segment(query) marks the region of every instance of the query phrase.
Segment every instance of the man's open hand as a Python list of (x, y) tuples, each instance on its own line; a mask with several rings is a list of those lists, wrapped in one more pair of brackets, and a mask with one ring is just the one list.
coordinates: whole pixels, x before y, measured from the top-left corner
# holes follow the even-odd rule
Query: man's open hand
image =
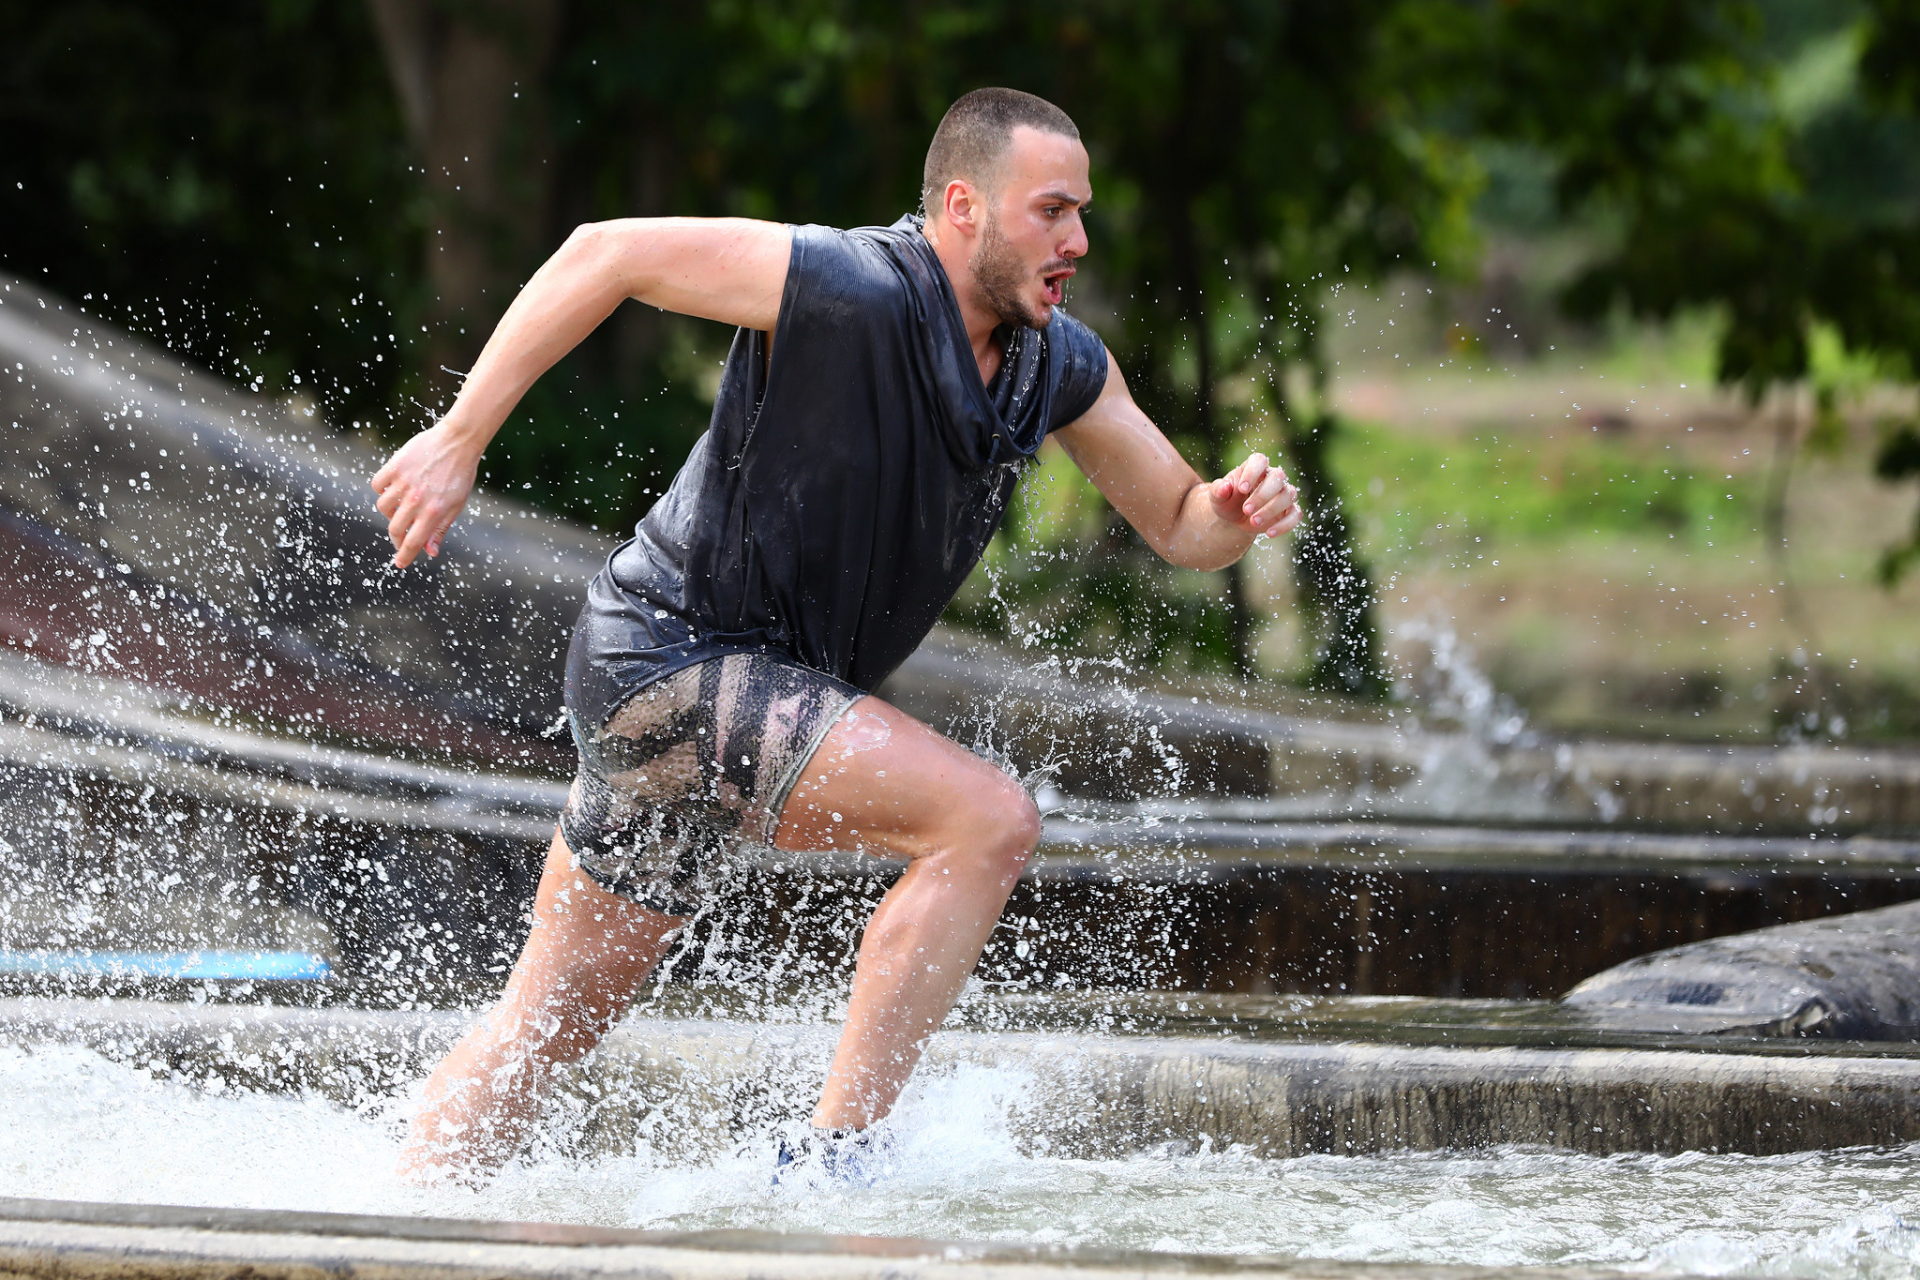
[(464, 507), (477, 479), (477, 457), (471, 448), (455, 438), (444, 421), (413, 436), (374, 476), (371, 483), (377, 495), (376, 507), (389, 521), (389, 537), (396, 550), (393, 562), (396, 567), (406, 568), (423, 549), (431, 558), (438, 556), (443, 536)]
[(1209, 484), (1209, 492), (1217, 518), (1255, 534), (1273, 537), (1292, 530), (1305, 515), (1298, 504), (1298, 493), (1282, 469), (1271, 464), (1264, 455), (1255, 453), (1226, 476)]

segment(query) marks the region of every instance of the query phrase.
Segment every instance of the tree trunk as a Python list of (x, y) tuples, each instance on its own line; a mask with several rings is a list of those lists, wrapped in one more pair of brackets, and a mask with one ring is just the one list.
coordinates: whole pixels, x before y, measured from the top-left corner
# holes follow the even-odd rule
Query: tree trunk
[[(1168, 211), (1176, 278), (1182, 297), (1181, 310), (1192, 328), (1196, 361), (1192, 432), (1204, 443), (1206, 479), (1213, 479), (1225, 474), (1228, 467), (1224, 437), (1215, 411), (1215, 353), (1198, 262), (1197, 246), (1190, 210), (1184, 200), (1169, 201)], [(1256, 675), (1253, 647), (1254, 618), (1247, 596), (1244, 558), (1225, 569), (1228, 637), (1234, 667), (1244, 678)]]
[[(667, 330), (665, 312), (629, 299), (614, 313), (612, 329), (613, 360), (610, 380), (628, 395), (645, 390), (643, 372), (652, 369)], [(668, 175), (671, 159), (661, 123), (644, 107), (634, 112), (633, 126), (635, 139), (628, 169), (626, 188), (629, 216), (652, 217), (668, 214)]]
[[(1807, 655), (1799, 666), (1805, 672), (1803, 708), (1795, 712), (1794, 731), (1817, 730), (1828, 709), (1828, 691), (1824, 663), (1817, 657), (1823, 647), (1814, 618), (1808, 610), (1793, 577), (1790, 559), (1789, 496), (1795, 463), (1802, 444), (1802, 423), (1797, 394), (1789, 394), (1776, 418), (1772, 456), (1769, 464), (1761, 523), (1782, 606), (1782, 619), (1795, 648)], [(1785, 655), (1791, 664), (1793, 649)], [(1813, 722), (1805, 723), (1810, 714)]]
[[(1194, 432), (1205, 444), (1206, 479), (1223, 476), (1234, 464), (1226, 455), (1226, 445), (1215, 410), (1215, 355), (1203, 296), (1197, 282), (1188, 291), (1188, 318), (1194, 329), (1196, 348), (1196, 399), (1194, 409)], [(1246, 588), (1244, 557), (1225, 568), (1228, 635), (1234, 667), (1245, 678), (1257, 674), (1253, 651), (1254, 619)]]
[[(1197, 388), (1194, 415), (1194, 431), (1205, 443), (1207, 480), (1223, 476), (1233, 463), (1226, 456), (1225, 442), (1215, 410), (1215, 356), (1203, 297), (1196, 283), (1190, 292), (1189, 319), (1195, 331)], [(1245, 678), (1256, 674), (1253, 650), (1254, 617), (1247, 598), (1244, 557), (1225, 568), (1228, 634), (1234, 668)]]
[(388, 70), (433, 200), (425, 272), (433, 292), (423, 364), (431, 403), (454, 389), (525, 276), (543, 255), (551, 143), (545, 109), (545, 83), (561, 18), (562, 0), (368, 0)]
[(1370, 698), (1384, 696), (1389, 687), (1375, 610), (1375, 596), (1368, 567), (1359, 552), (1328, 456), (1339, 419), (1321, 404), (1309, 422), (1291, 413), (1277, 376), (1268, 378), (1277, 421), (1281, 424), (1291, 473), (1308, 514), (1293, 536), (1292, 565), (1313, 654), (1306, 681), (1312, 689)]

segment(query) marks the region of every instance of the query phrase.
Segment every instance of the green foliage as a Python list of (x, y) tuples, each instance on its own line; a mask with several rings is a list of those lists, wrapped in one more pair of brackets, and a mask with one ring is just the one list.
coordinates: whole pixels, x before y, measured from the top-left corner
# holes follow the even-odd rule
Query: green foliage
[(1861, 83), (1867, 101), (1881, 106), (1911, 110), (1920, 106), (1920, 0), (1876, 0), (1867, 6), (1866, 35), (1861, 61)]
[(122, 0), (81, 0), (52, 6), (33, 0), (0, 0), (0, 226), (0, 266), (83, 300), (90, 307), (240, 381), (311, 394), (335, 423), (386, 416), (405, 396), (418, 295), (421, 200), (363, 6), (302, 0), (161, 6)]
[(1768, 386), (1807, 374), (1811, 326), (1829, 324), (1847, 348), (1920, 369), (1920, 131), (1902, 87), (1920, 62), (1920, 49), (1899, 42), (1912, 19), (1909, 0), (1850, 5), (1756, 5), (1724, 0), (1516, 0), (1497, 6), (1416, 5), (1409, 40), (1439, 52), (1446, 72), (1426, 82), (1434, 109), (1460, 113), (1472, 129), (1539, 149), (1556, 165), (1555, 191), (1562, 217), (1600, 219), (1618, 229), (1613, 243), (1569, 288), (1565, 302), (1575, 313), (1598, 318), (1622, 301), (1636, 314), (1662, 318), (1699, 306), (1717, 306), (1725, 316), (1718, 375), (1758, 398)]
[[(1313, 498), (1317, 519), (1296, 541), (1295, 567), (1312, 627), (1312, 683), (1358, 695), (1378, 694), (1386, 688), (1366, 572), (1342, 523), (1339, 478), (1317, 461), (1336, 425), (1319, 408), (1286, 404), (1273, 368), (1293, 362), (1320, 367), (1318, 298), (1325, 279), (1369, 281), (1400, 265), (1435, 261), (1461, 239), (1470, 189), (1456, 146), (1414, 128), (1378, 36), (1395, 3), (1281, 4), (1240, 3), (1096, 5), (1087, 67), (1069, 76), (1057, 96), (1078, 119), (1101, 165), (1096, 184), (1118, 205), (1112, 247), (1094, 267), (1121, 320), (1106, 330), (1138, 399), (1206, 473), (1217, 476), (1239, 461), (1252, 416), (1227, 412), (1218, 399), (1223, 382), (1260, 370), (1268, 414), (1279, 423), (1291, 463)], [(1235, 665), (1250, 672), (1252, 628), (1239, 569), (1228, 574)]]
[(628, 530), (665, 488), (704, 427), (709, 407), (686, 382), (659, 382), (641, 394), (623, 394), (615, 384), (583, 374), (581, 361), (571, 359), (552, 371), (531, 389), (482, 463), (482, 484), (608, 532)]
[(1097, 538), (1050, 545), (1009, 537), (998, 537), (972, 580), (947, 612), (948, 622), (1008, 642), (1065, 652), (1127, 667), (1232, 675), (1237, 669), (1224, 576), (1173, 570), (1158, 559), (1117, 515), (1110, 513)]
[[(1913, 0), (1352, 0), (1065, 0), (1044, 8), (998, 0), (887, 5), (865, 0), (708, 0), (676, 6), (568, 0), (544, 93), (547, 162), (513, 181), (541, 183), (551, 245), (579, 222), (638, 213), (743, 214), (848, 225), (887, 221), (916, 205), (924, 142), (952, 97), (982, 83), (1010, 84), (1054, 98), (1078, 119), (1094, 159), (1093, 250), (1075, 304), (1112, 344), (1139, 399), (1197, 464), (1217, 473), (1252, 442), (1277, 443), (1307, 488), (1317, 520), (1295, 541), (1295, 571), (1314, 644), (1313, 681), (1358, 692), (1381, 688), (1369, 577), (1348, 524), (1376, 506), (1351, 492), (1378, 432), (1348, 436), (1318, 393), (1297, 405), (1282, 394), (1288, 365), (1325, 387), (1320, 308), (1329, 282), (1373, 280), (1402, 267), (1468, 269), (1476, 196), (1530, 226), (1578, 224), (1600, 247), (1563, 298), (1583, 316), (1721, 314), (1718, 375), (1753, 392), (1814, 373), (1825, 410), (1815, 440), (1833, 440), (1855, 365), (1911, 378), (1920, 363), (1920, 15)], [(0, 264), (74, 295), (199, 360), (272, 390), (313, 390), (332, 422), (380, 421), (400, 435), (421, 421), (429, 191), (407, 144), (365, 4), (292, 0), (161, 7), (140, 0), (0, 1), (0, 126), (6, 131)], [(712, 368), (725, 334), (627, 307), (539, 386), (488, 458), (490, 481), (607, 528), (638, 516), (705, 422), (695, 370)], [(1242, 577), (1163, 575), (1090, 496), (1078, 536), (1095, 563), (1082, 593), (1058, 557), (1003, 575), (1001, 589), (1062, 602), (1053, 634), (1123, 639), (1187, 665), (1248, 664), (1252, 623)], [(1699, 532), (1753, 498), (1682, 474), (1536, 469), (1502, 447), (1398, 470), (1415, 494), (1448, 471), (1472, 471), (1489, 520), (1536, 537), (1619, 519)], [(1013, 529), (995, 556), (1028, 555), (1043, 543)], [(1436, 492), (1415, 504), (1437, 524), (1452, 518)], [(458, 23), (474, 6), (449, 0), (440, 17)]]

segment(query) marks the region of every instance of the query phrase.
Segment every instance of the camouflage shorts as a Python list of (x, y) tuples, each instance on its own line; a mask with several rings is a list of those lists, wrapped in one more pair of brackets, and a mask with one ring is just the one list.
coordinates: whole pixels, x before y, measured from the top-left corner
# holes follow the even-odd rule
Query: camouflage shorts
[(744, 653), (714, 658), (650, 683), (612, 712), (603, 725), (588, 725), (569, 712), (581, 764), (561, 820), (562, 835), (578, 864), (603, 888), (670, 915), (690, 915), (712, 896), (737, 869), (737, 850), (771, 847), (786, 799), (819, 744), (861, 692), (838, 680), (767, 653)]

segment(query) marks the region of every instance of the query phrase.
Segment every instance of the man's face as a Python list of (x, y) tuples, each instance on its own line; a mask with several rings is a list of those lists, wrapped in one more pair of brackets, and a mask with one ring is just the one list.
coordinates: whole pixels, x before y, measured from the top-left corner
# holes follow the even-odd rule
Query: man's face
[(1082, 214), (1091, 197), (1088, 155), (1079, 141), (1023, 126), (1016, 128), (1001, 169), (999, 191), (986, 197), (987, 215), (969, 264), (978, 299), (1006, 324), (1044, 328), (1064, 298), (1067, 280), (1075, 273), (1074, 263), (1088, 248)]

